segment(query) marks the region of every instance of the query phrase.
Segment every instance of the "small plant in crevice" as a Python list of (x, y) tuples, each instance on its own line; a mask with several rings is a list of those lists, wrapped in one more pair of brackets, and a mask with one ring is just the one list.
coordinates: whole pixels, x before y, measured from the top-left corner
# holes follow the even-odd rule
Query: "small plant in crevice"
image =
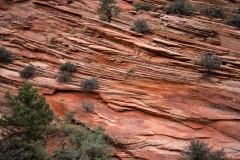
[(212, 54), (214, 53), (206, 53), (202, 55), (201, 56), (201, 64), (206, 70), (205, 76), (206, 74), (206, 76), (210, 76), (212, 72), (210, 71), (219, 69), (222, 63), (222, 59), (219, 57)]
[(134, 73), (136, 69), (136, 65), (131, 65), (128, 67), (128, 71), (132, 73)]
[(77, 67), (76, 65), (70, 62), (66, 62), (66, 63), (60, 65), (60, 71), (65, 72), (67, 72), (72, 73), (72, 72), (76, 71)]
[(188, 145), (181, 153), (181, 160), (231, 160), (230, 158), (226, 157), (226, 155), (223, 149), (215, 151), (216, 152), (211, 152), (212, 147), (208, 147), (208, 144), (204, 142), (199, 140), (200, 139), (193, 139), (195, 140), (191, 140)]
[(68, 72), (61, 72), (59, 76), (57, 77), (57, 81), (60, 83), (66, 83), (71, 82), (71, 74)]
[(34, 74), (36, 70), (34, 67), (35, 66), (29, 65), (28, 66), (24, 66), (24, 67), (19, 73), (21, 78), (26, 79), (33, 77)]
[(13, 53), (5, 48), (6, 47), (2, 46), (0, 48), (0, 63), (4, 64), (8, 64), (12, 62), (14, 58)]
[(58, 37), (56, 34), (52, 34), (48, 36), (48, 42), (52, 44), (54, 43), (54, 42)]
[(188, 16), (192, 15), (194, 11), (194, 6), (193, 8), (192, 4), (188, 3), (186, 3), (182, 0), (176, 0), (171, 4), (170, 4), (168, 8), (165, 8), (166, 15), (167, 14), (171, 14), (184, 15)]
[(226, 24), (232, 26), (239, 28), (240, 28), (240, 15), (236, 15), (232, 17), (227, 20)]
[(144, 19), (136, 19), (138, 20), (134, 21), (134, 23), (131, 27), (130, 30), (140, 33), (145, 34), (152, 32), (151, 31), (150, 27), (148, 25), (146, 20)]
[(89, 28), (87, 25), (84, 25), (82, 29), (82, 32), (85, 33), (86, 33)]
[(84, 92), (89, 92), (93, 90), (94, 89), (98, 89), (99, 87), (99, 85), (97, 77), (92, 77), (88, 79), (83, 79), (80, 83), (81, 90)]
[(225, 18), (225, 14), (223, 8), (217, 7), (215, 8), (204, 8), (200, 9), (200, 12), (201, 14), (210, 18), (219, 18), (223, 19)]
[(88, 102), (83, 99), (81, 103), (82, 108), (83, 108), (88, 112), (93, 113), (94, 109), (94, 104), (90, 102)]

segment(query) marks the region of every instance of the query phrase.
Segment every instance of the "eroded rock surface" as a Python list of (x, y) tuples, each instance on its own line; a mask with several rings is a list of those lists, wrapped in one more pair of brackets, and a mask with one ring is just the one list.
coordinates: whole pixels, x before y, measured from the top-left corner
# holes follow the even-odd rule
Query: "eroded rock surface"
[[(52, 109), (56, 115), (63, 116), (69, 109), (76, 110), (75, 120), (91, 128), (101, 124), (116, 148), (112, 154), (122, 160), (128, 160), (140, 158), (150, 160), (175, 160), (179, 158), (179, 153), (191, 139), (198, 138), (212, 145), (214, 150), (224, 148), (227, 155), (235, 159), (240, 159), (240, 139), (239, 135), (240, 129), (240, 57), (240, 31), (233, 27), (228, 26), (219, 21), (194, 17), (179, 17), (172, 15), (166, 15), (160, 11), (156, 14), (143, 11), (132, 14), (132, 1), (126, 0), (117, 0), (122, 12), (110, 23), (99, 21), (96, 12), (98, 1), (89, 0), (75, 1), (71, 4), (61, 0), (48, 1), (34, 0), (8, 4), (0, 12), (0, 43), (15, 54), (15, 60), (10, 65), (0, 65), (0, 103), (4, 101), (3, 96), (6, 91), (14, 92), (26, 81), (31, 83), (39, 89), (39, 93), (45, 94)], [(194, 60), (202, 54), (211, 50), (223, 59), (223, 63), (213, 78), (202, 78), (204, 70), (201, 66), (194, 64)], [(77, 70), (72, 76), (72, 82), (65, 84), (61, 84), (56, 81), (59, 71), (59, 65), (68, 61), (78, 64)], [(151, 35), (143, 35), (129, 30), (131, 24), (139, 17), (144, 17), (152, 28), (156, 28)], [(81, 93), (79, 84), (82, 79), (92, 76), (98, 77), (100, 88), (90, 93)], [(29, 63), (38, 69), (33, 79), (26, 80), (19, 78), (19, 71)], [(95, 106), (94, 113), (89, 113), (80, 106), (83, 99), (92, 102)], [(52, 43), (48, 43), (48, 38), (51, 34), (55, 34), (59, 37)], [(220, 5), (227, 3), (233, 7), (240, 4), (225, 1), (218, 4)], [(131, 65), (137, 66), (135, 72), (128, 71)], [(211, 4), (205, 1), (197, 2), (192, 3)], [(155, 0), (150, 1), (157, 6), (159, 2)], [(7, 112), (4, 108), (0, 109), (1, 114)]]

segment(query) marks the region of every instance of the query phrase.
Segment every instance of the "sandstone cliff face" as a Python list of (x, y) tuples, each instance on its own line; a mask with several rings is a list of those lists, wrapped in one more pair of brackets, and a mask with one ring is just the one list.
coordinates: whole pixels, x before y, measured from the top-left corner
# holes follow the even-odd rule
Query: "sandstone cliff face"
[[(56, 115), (63, 116), (69, 109), (76, 110), (75, 120), (91, 128), (101, 124), (116, 148), (112, 154), (123, 160), (139, 159), (156, 160), (175, 160), (179, 158), (179, 152), (186, 146), (188, 141), (197, 137), (213, 146), (213, 150), (224, 148), (227, 155), (235, 159), (240, 159), (240, 76), (240, 31), (233, 27), (228, 26), (216, 19), (211, 20), (200, 16), (186, 17), (179, 17), (171, 15), (166, 15), (160, 10), (156, 13), (141, 11), (136, 13), (132, 12), (132, 5), (130, 0), (117, 0), (122, 12), (110, 23), (99, 21), (96, 12), (98, 1), (90, 0), (75, 1), (71, 4), (67, 4), (64, 0), (45, 1), (37, 0), (10, 4), (2, 3), (0, 13), (0, 43), (16, 54), (13, 64), (0, 66), (0, 102), (3, 102), (3, 96), (6, 91), (15, 92), (26, 80), (19, 78), (19, 72), (23, 66), (31, 64), (38, 69), (33, 79), (27, 80), (40, 90), (39, 92), (46, 95), (47, 99)], [(223, 59), (223, 63), (213, 78), (208, 79), (202, 78), (203, 68), (193, 63), (194, 59), (204, 53), (212, 51)], [(72, 82), (65, 84), (61, 84), (56, 81), (56, 77), (59, 73), (59, 64), (70, 61), (78, 65), (77, 71), (72, 76)], [(129, 30), (132, 22), (140, 17), (146, 18), (151, 28), (156, 28), (152, 34), (144, 35)], [(100, 88), (91, 93), (84, 93), (80, 91), (79, 81), (92, 76), (98, 77)], [(232, 3), (228, 1), (212, 2), (202, 1), (192, 3), (204, 5), (222, 5), (226, 9), (233, 8), (240, 5), (239, 3)], [(81, 106), (82, 98), (95, 104), (95, 113), (88, 113)], [(47, 40), (50, 34), (58, 35), (57, 40), (51, 45)], [(159, 7), (163, 3), (170, 3), (166, 1), (151, 0), (150, 2)], [(136, 65), (136, 72), (129, 72), (129, 65)], [(6, 113), (3, 107), (0, 113)]]

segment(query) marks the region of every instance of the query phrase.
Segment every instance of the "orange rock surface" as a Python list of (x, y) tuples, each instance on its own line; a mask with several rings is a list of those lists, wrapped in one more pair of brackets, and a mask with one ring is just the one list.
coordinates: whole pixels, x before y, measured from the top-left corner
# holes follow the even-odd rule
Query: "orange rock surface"
[[(178, 160), (180, 153), (191, 139), (198, 138), (208, 143), (215, 150), (223, 148), (229, 157), (240, 160), (240, 39), (240, 31), (233, 27), (225, 25), (220, 19), (210, 19), (201, 16), (181, 17), (174, 15), (167, 15), (160, 9), (155, 13), (144, 11), (133, 12), (132, 0), (117, 0), (122, 12), (109, 23), (98, 20), (96, 10), (99, 2), (95, 0), (81, 0), (68, 4), (63, 0), (55, 0), (51, 1), (41, 0), (20, 1), (16, 0), (12, 3), (1, 2), (0, 13), (0, 44), (5, 46), (15, 54), (15, 60), (10, 65), (0, 65), (0, 103), (4, 102), (3, 96), (6, 91), (14, 93), (25, 81), (29, 82), (39, 89), (39, 93), (45, 95), (49, 104), (56, 115), (63, 116), (69, 109), (77, 111), (74, 120), (91, 128), (102, 125), (115, 148), (113, 155), (117, 158), (124, 160), (140, 159), (153, 160)], [(201, 66), (196, 65), (192, 62), (202, 54), (213, 50), (224, 61), (215, 76), (206, 79), (201, 76), (204, 70)], [(73, 73), (71, 82), (64, 84), (59, 83), (55, 80), (59, 73), (59, 65), (68, 61), (78, 64), (77, 71)], [(157, 28), (151, 34), (143, 35), (129, 30), (132, 24), (137, 18), (145, 18), (152, 28)], [(100, 88), (90, 93), (81, 92), (79, 84), (82, 79), (92, 76), (98, 77)], [(227, 11), (232, 8), (240, 7), (240, 2), (232, 3), (226, 0), (216, 1), (200, 0), (202, 1), (190, 1), (194, 4), (210, 6), (220, 5)], [(26, 80), (19, 78), (19, 71), (28, 63), (36, 67), (37, 71), (33, 78)], [(94, 113), (89, 113), (80, 106), (83, 98), (95, 104)], [(154, 5), (158, 6), (171, 3), (167, 1), (148, 0)], [(48, 36), (55, 33), (58, 37), (54, 43), (48, 43)], [(129, 66), (136, 65), (136, 72), (129, 72)], [(6, 113), (5, 108), (0, 109), (1, 114)]]

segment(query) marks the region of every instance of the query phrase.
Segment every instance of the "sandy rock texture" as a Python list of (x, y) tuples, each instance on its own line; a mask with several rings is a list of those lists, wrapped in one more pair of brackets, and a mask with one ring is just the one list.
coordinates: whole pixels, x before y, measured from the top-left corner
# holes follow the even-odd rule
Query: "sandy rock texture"
[[(39, 89), (39, 93), (45, 95), (49, 104), (56, 115), (62, 116), (70, 109), (76, 111), (75, 120), (80, 123), (92, 128), (98, 125), (102, 125), (115, 148), (113, 153), (114, 157), (123, 160), (143, 159), (150, 160), (178, 160), (180, 153), (191, 139), (198, 138), (212, 145), (214, 150), (223, 148), (227, 155), (235, 159), (240, 159), (240, 38), (240, 31), (233, 27), (225, 25), (221, 20), (213, 20), (199, 16), (185, 17), (179, 17), (175, 15), (166, 15), (160, 8), (156, 13), (144, 11), (133, 12), (132, 0), (118, 0), (118, 4), (122, 12), (109, 23), (98, 20), (96, 9), (98, 5), (98, 0), (75, 0), (70, 4), (63, 0), (36, 0), (20, 1), (16, 0), (17, 3), (1, 2), (0, 9), (0, 43), (13, 52), (15, 56), (13, 63), (6, 65), (0, 64), (0, 105), (4, 102), (3, 96), (6, 91), (15, 93), (18, 87), (27, 81)], [(201, 55), (206, 52), (213, 52), (223, 59), (220, 69), (215, 72), (215, 76), (210, 78), (203, 78), (204, 69), (193, 62)], [(70, 60), (77, 65), (77, 71), (72, 74), (72, 81), (65, 84), (57, 83), (56, 78), (59, 74), (59, 65)], [(134, 32), (129, 29), (136, 18), (145, 18), (153, 30), (151, 34), (145, 35)], [(93, 76), (98, 78), (100, 88), (90, 93), (85, 93), (80, 90), (80, 81)], [(235, 3), (225, 0), (219, 2), (202, 0), (200, 1), (189, 1), (195, 4), (211, 6), (220, 5), (226, 9), (240, 7), (240, 2)], [(24, 66), (32, 64), (37, 70), (33, 78), (27, 80), (19, 78), (19, 72)], [(89, 113), (80, 106), (83, 99), (95, 104), (94, 113)], [(169, 1), (148, 0), (149, 2), (158, 7), (164, 4), (169, 4)], [(53, 43), (49, 43), (48, 37), (53, 34), (57, 35), (57, 39)], [(0, 110), (1, 114), (8, 112), (5, 108), (1, 106)], [(129, 72), (130, 66), (135, 66), (135, 72)]]

